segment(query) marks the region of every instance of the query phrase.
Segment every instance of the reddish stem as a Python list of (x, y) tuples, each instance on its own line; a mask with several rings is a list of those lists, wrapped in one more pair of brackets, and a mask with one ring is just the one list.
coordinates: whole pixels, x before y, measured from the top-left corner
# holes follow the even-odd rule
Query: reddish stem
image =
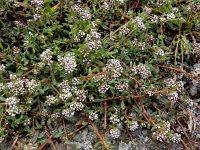
[(105, 100), (104, 105), (104, 129), (106, 129), (107, 125), (107, 102)]

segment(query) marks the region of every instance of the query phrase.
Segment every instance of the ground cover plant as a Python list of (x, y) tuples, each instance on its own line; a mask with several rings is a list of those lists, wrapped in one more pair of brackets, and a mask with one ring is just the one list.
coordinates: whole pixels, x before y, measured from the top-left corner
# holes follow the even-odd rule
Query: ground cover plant
[[(6, 149), (6, 145), (13, 149), (41, 149), (57, 149), (114, 150), (131, 143), (130, 149), (138, 149), (134, 144), (134, 133), (141, 129), (146, 129), (149, 133), (149, 140), (154, 143), (150, 149), (171, 149), (176, 148), (192, 150), (198, 148), (200, 133), (199, 101), (200, 95), (200, 28), (199, 19), (200, 2), (196, 0), (86, 0), (79, 1), (73, 0), (1, 0), (0, 5), (0, 127), (0, 140), (2, 149)], [(78, 137), (79, 132), (88, 129), (87, 137), (83, 138), (84, 134)]]

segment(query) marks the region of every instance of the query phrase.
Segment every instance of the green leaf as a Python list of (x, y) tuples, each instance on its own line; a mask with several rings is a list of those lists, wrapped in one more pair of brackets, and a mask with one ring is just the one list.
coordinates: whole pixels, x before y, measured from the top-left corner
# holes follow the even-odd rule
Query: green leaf
[(121, 109), (124, 110), (125, 110), (125, 105), (123, 99), (121, 102)]
[(45, 135), (45, 131), (44, 131), (39, 134), (38, 139), (42, 139)]
[(63, 135), (63, 131), (59, 131), (57, 129), (54, 133), (53, 131), (53, 134), (52, 134), (54, 138), (58, 138), (62, 136)]
[(37, 129), (41, 129), (42, 127), (38, 121), (36, 119), (35, 122)]

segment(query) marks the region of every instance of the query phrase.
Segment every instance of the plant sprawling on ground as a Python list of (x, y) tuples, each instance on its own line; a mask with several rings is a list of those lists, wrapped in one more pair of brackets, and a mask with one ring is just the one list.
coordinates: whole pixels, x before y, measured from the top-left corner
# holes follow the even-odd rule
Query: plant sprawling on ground
[[(74, 138), (75, 134), (83, 128), (87, 127), (94, 132), (94, 136), (86, 141), (82, 149), (117, 149), (117, 145), (122, 141), (126, 143), (131, 139), (130, 133), (135, 131), (139, 128), (148, 128), (152, 134), (152, 140), (165, 143), (167, 145), (181, 142), (185, 148), (195, 149), (195, 136), (196, 126), (194, 110), (198, 107), (197, 101), (190, 98), (188, 93), (185, 89), (187, 80), (192, 79), (199, 82), (199, 68), (188, 69), (184, 62), (192, 56), (199, 60), (200, 54), (200, 46), (199, 39), (200, 31), (199, 16), (200, 4), (198, 0), (153, 0), (149, 1), (141, 0), (89, 0), (85, 1), (61, 0), (26, 0), (22, 1), (2, 0), (0, 4), (0, 112), (0, 142), (11, 141), (13, 148), (23, 142), (17, 140), (25, 135), (28, 140), (23, 143), (25, 149), (41, 149), (49, 144), (56, 150), (56, 141), (66, 143)], [(73, 124), (70, 131), (66, 125)]]

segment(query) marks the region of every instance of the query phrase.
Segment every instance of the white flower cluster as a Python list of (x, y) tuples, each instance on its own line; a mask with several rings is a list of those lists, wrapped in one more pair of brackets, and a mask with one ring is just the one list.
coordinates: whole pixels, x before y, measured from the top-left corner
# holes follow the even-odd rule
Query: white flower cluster
[(74, 111), (82, 111), (84, 107), (83, 103), (81, 102), (71, 102), (70, 107), (71, 110)]
[(177, 12), (176, 13), (180, 10), (176, 7), (174, 7), (172, 8), (173, 12)]
[(128, 125), (129, 130), (132, 131), (136, 131), (134, 130), (138, 129), (139, 125), (137, 121), (132, 121), (130, 125)]
[(13, 52), (14, 54), (18, 54), (20, 51), (19, 47), (14, 46), (13, 48)]
[(72, 97), (72, 93), (70, 92), (66, 93), (61, 93), (59, 96), (59, 97), (62, 101), (66, 101), (70, 98)]
[(92, 144), (91, 141), (85, 141), (83, 146), (83, 150), (93, 150)]
[(110, 8), (110, 4), (109, 6), (108, 2), (104, 1), (103, 6), (103, 7), (105, 10), (109, 10)]
[(146, 6), (143, 8), (143, 11), (147, 13), (148, 14), (150, 14), (152, 11), (152, 9)]
[(89, 95), (89, 100), (90, 102), (94, 102), (95, 100), (93, 95)]
[(24, 79), (18, 78), (16, 79), (11, 76), (11, 78), (10, 76), (11, 80), (14, 80), (7, 83), (7, 87), (15, 96), (24, 94), (26, 90), (30, 93), (33, 93), (38, 85), (38, 84), (34, 79), (28, 80), (30, 79)]
[(116, 59), (109, 59), (107, 64), (106, 67), (105, 67), (101, 69), (105, 72), (111, 72), (110, 77), (110, 78), (114, 80), (118, 79), (121, 75), (121, 72), (123, 72), (123, 67), (121, 65), (120, 61)]
[(62, 82), (61, 81), (60, 85), (62, 93), (69, 93), (71, 89), (71, 87), (69, 85), (68, 80), (66, 80)]
[(10, 74), (9, 76), (10, 80), (14, 80), (18, 78), (17, 77), (15, 74)]
[(154, 93), (152, 92), (154, 91), (149, 90), (147, 91), (147, 95), (151, 97), (151, 95), (152, 97)]
[(10, 106), (11, 105), (15, 105), (19, 103), (20, 101), (21, 100), (15, 97), (10, 97), (6, 99), (6, 103)]
[(146, 28), (143, 22), (143, 19), (141, 17), (137, 16), (135, 19), (135, 21), (138, 27), (144, 30), (146, 30)]
[(78, 36), (82, 37), (86, 35), (86, 33), (84, 31), (80, 30), (78, 32)]
[(0, 83), (0, 92), (1, 92), (5, 89), (5, 85), (2, 83)]
[(37, 150), (38, 147), (36, 142), (34, 145), (33, 143), (29, 143), (24, 145), (24, 150)]
[[(41, 15), (37, 13), (36, 12), (33, 16), (33, 20), (35, 21), (39, 20), (41, 17)], [(29, 22), (32, 21), (32, 20), (29, 20)]]
[(89, 115), (89, 119), (93, 121), (97, 119), (98, 119), (98, 114), (95, 112), (90, 112)]
[(19, 21), (14, 21), (14, 24), (18, 27), (25, 27), (25, 24), (23, 22)]
[(45, 52), (44, 50), (40, 56), (41, 59), (43, 63), (47, 63), (49, 65), (53, 64), (53, 61), (51, 60), (53, 56), (52, 57), (53, 53), (50, 49), (47, 49)]
[(125, 1), (123, 0), (115, 0), (121, 4), (124, 4)]
[(52, 95), (48, 95), (47, 97), (46, 95), (46, 99), (45, 103), (49, 106), (53, 105), (54, 104), (60, 100), (56, 97)]
[(0, 72), (6, 71), (5, 70), (5, 66), (6, 65), (2, 64), (0, 66)]
[(108, 84), (106, 83), (102, 84), (98, 89), (99, 93), (104, 94), (102, 93), (106, 93), (106, 92), (109, 88)]
[(77, 101), (82, 101), (82, 102), (86, 100), (87, 96), (86, 98), (86, 92), (83, 90), (78, 90), (73, 93), (75, 93), (77, 97), (76, 96)]
[(119, 117), (115, 114), (111, 115), (109, 119), (112, 124), (118, 124), (120, 121)]
[(79, 85), (81, 82), (79, 78), (74, 77), (72, 80), (72, 84), (75, 85)]
[(143, 64), (140, 64), (132, 68), (132, 71), (136, 74), (138, 74), (144, 79), (150, 78), (148, 77), (151, 75), (150, 68), (147, 66)]
[(159, 17), (160, 22), (166, 22), (166, 18), (164, 17)]
[(74, 111), (73, 111), (70, 109), (63, 109), (62, 114), (63, 116), (68, 117), (73, 117), (74, 115)]
[(183, 90), (184, 92), (184, 85), (183, 81), (178, 81), (177, 84), (177, 91), (181, 93)]
[(158, 49), (155, 54), (158, 56), (164, 56), (165, 54), (163, 50), (162, 49)]
[(138, 45), (141, 49), (143, 52), (144, 48), (145, 50), (146, 44), (145, 42), (139, 42)]
[(20, 113), (19, 106), (18, 105), (20, 101), (21, 100), (15, 97), (10, 97), (6, 99), (6, 102), (9, 106), (10, 107), (6, 110), (10, 116), (14, 116), (13, 117)]
[(170, 131), (170, 129), (171, 125), (169, 121), (162, 121), (161, 123), (156, 125), (156, 130), (157, 131), (153, 132), (153, 136), (159, 141), (162, 142), (166, 140), (167, 139), (167, 135)]
[(179, 96), (177, 92), (175, 91), (173, 92), (168, 94), (167, 96), (168, 100), (174, 103), (178, 100)]
[(29, 117), (28, 119), (24, 120), (24, 121), (23, 125), (26, 126), (31, 124), (31, 121)]
[(158, 7), (163, 5), (164, 3), (168, 1), (169, 2), (171, 1), (169, 0), (157, 0), (156, 3), (156, 4)]
[(152, 23), (158, 23), (158, 16), (156, 15), (152, 15), (151, 20)]
[(79, 89), (75, 86), (71, 86), (70, 89), (71, 92), (77, 95), (76, 93), (78, 93)]
[(175, 80), (171, 78), (168, 78), (164, 80), (164, 84), (169, 88), (171, 88), (175, 86), (175, 82), (177, 82)]
[(183, 100), (187, 103), (187, 104), (189, 107), (193, 107), (195, 103), (194, 102), (192, 99), (188, 98)]
[(88, 34), (87, 35), (85, 39), (86, 39), (86, 44), (88, 49), (89, 48), (91, 50), (95, 50), (100, 48), (101, 46), (101, 34), (96, 31), (96, 29), (91, 29), (90, 33)]
[(91, 17), (90, 11), (87, 9), (82, 8), (81, 5), (77, 4), (76, 4), (71, 7), (72, 11), (76, 12), (77, 13), (81, 16), (84, 21), (89, 20)]
[(199, 58), (200, 56), (200, 43), (195, 42), (192, 44), (194, 52)]
[(166, 15), (167, 19), (175, 19), (175, 17), (174, 13), (171, 13)]
[(18, 78), (15, 80), (11, 81), (7, 83), (7, 88), (16, 96), (21, 94), (21, 95), (25, 93), (24, 80), (23, 80), (19, 78)]
[(30, 44), (32, 42), (27, 39), (24, 39), (24, 41), (23, 45), (26, 47), (28, 47)]
[(116, 84), (114, 88), (119, 91), (122, 92), (123, 92), (123, 91), (128, 89), (129, 85), (128, 83), (125, 83), (121, 84)]
[(130, 29), (124, 26), (120, 28), (119, 32), (123, 35), (127, 35), (130, 31)]
[(59, 62), (61, 66), (63, 66), (66, 73), (70, 73), (74, 71), (77, 65), (75, 57), (75, 54), (73, 53), (67, 53), (64, 57), (58, 56), (58, 62)]
[(42, 0), (31, 0), (31, 5), (38, 7), (42, 7), (44, 3), (44, 1)]
[(76, 42), (79, 42), (80, 41), (80, 37), (81, 39), (84, 35), (85, 37), (85, 32), (84, 32), (81, 30), (79, 30), (77, 34), (74, 38), (75, 43)]
[(33, 19), (28, 19), (27, 21), (28, 23), (34, 21), (32, 20), (37, 21), (41, 18), (40, 12), (40, 10), (43, 6), (44, 2), (44, 0), (31, 0), (31, 5), (36, 7), (35, 12), (34, 16), (33, 14)]
[(45, 63), (41, 62), (37, 62), (39, 63), (36, 63), (34, 70), (33, 68), (33, 73), (36, 74), (38, 74), (41, 69), (45, 66)]
[(30, 79), (25, 79), (25, 86), (27, 89), (29, 93), (33, 93), (38, 85), (37, 81), (33, 79), (29, 80)]
[(181, 140), (181, 134), (175, 133), (174, 133), (172, 137), (171, 136), (170, 141), (172, 141), (174, 143), (179, 143)]
[(45, 108), (43, 111), (42, 109), (41, 115), (45, 117), (47, 117), (49, 115), (47, 110)]
[(119, 138), (120, 134), (120, 130), (118, 128), (114, 128), (110, 130), (110, 136), (115, 139)]

